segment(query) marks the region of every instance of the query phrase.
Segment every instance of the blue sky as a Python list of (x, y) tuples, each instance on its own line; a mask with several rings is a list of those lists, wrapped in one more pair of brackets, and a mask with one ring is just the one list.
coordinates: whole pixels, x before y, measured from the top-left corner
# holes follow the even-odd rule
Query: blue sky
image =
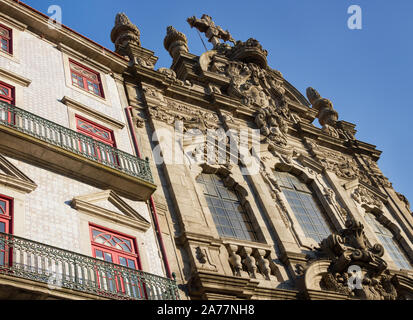
[[(204, 13), (209, 14), (224, 30), (228, 29), (236, 40), (246, 40), (251, 37), (256, 38), (268, 52), (268, 62), (271, 67), (281, 71), (286, 79), (304, 94), (308, 86), (314, 87), (325, 97), (331, 99), (340, 119), (357, 124), (357, 138), (377, 146), (383, 153), (379, 162), (379, 166), (392, 183), (396, 191), (403, 193), (413, 202), (413, 188), (409, 185), (413, 179), (411, 160), (413, 156), (411, 123), (413, 108), (411, 94), (413, 86), (413, 1), (356, 0), (350, 1), (345, 0), (231, 1), (196, 1), (178, 0), (172, 1), (92, 0), (27, 0), (23, 2), (46, 14), (50, 5), (62, 6), (64, 24), (112, 50), (110, 35), (116, 12), (125, 12), (140, 29), (142, 45), (146, 48), (154, 51), (159, 58), (156, 68), (170, 66), (172, 60), (162, 45), (167, 26), (172, 25), (187, 36), (190, 53), (199, 54), (205, 51), (195, 29), (191, 29), (185, 19), (194, 15), (199, 17)], [(352, 3), (362, 7), (363, 21), (362, 30), (351, 30), (347, 28), (348, 8)], [(211, 44), (204, 39), (209, 49)]]

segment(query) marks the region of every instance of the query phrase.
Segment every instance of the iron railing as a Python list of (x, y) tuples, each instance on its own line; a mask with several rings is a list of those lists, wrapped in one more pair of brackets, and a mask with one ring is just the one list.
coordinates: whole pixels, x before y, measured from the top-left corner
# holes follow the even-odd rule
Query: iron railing
[(179, 299), (177, 287), (175, 280), (170, 279), (119, 265), (51, 246), (4, 233), (0, 233), (0, 274), (5, 274), (11, 276), (47, 283), (50, 289), (65, 288), (96, 295), (110, 299), (145, 300), (175, 300)]
[(103, 164), (132, 176), (140, 178), (149, 182), (153, 183), (153, 180), (148, 159), (141, 159), (91, 138), (85, 135), (62, 126), (24, 110), (1, 101), (0, 102), (0, 124), (14, 129), (46, 142)]

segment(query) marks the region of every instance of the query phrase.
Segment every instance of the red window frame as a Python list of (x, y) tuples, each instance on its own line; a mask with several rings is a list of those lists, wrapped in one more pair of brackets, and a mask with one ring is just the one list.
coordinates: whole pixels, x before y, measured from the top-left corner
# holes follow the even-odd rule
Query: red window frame
[[(15, 105), (15, 88), (12, 86), (6, 83), (0, 81), (0, 101), (2, 101), (7, 103), (13, 106)], [(15, 119), (15, 117), (14, 113), (9, 110), (5, 109), (2, 108), (1, 112), (0, 113), (0, 121), (9, 123), (10, 124), (14, 123)]]
[[(141, 270), (141, 264), (138, 247), (135, 238), (128, 235), (93, 224), (89, 224), (92, 249), (92, 253), (94, 258), (131, 268), (130, 262), (133, 262), (135, 270)], [(141, 283), (135, 283), (126, 278), (115, 275), (107, 274), (102, 276), (101, 273), (98, 277), (99, 286), (101, 286), (100, 282), (102, 278), (108, 278), (113, 281), (109, 289), (125, 294), (126, 290), (130, 294), (132, 294), (137, 297), (143, 297), (145, 294), (145, 289)], [(129, 244), (130, 252), (116, 248), (112, 245), (111, 241), (116, 241), (115, 239), (123, 240), (126, 247), (128, 242)], [(100, 235), (94, 235), (95, 230)], [(95, 241), (99, 236), (100, 241)], [(108, 254), (111, 259), (106, 259)], [(104, 244), (100, 242), (104, 240)], [(124, 263), (121, 262), (123, 258)], [(121, 245), (118, 241), (117, 244)]]
[(0, 101), (3, 101), (13, 105), (15, 104), (15, 87), (12, 86), (6, 83), (0, 81)]
[[(0, 25), (0, 50), (7, 53), (12, 54), (13, 54), (13, 34), (12, 29), (9, 28), (1, 24)], [(5, 46), (6, 46), (6, 48), (2, 47)]]
[(0, 232), (12, 234), (12, 227), (13, 209), (13, 198), (4, 195), (0, 195), (0, 222), (4, 224), (4, 231), (2, 231), (2, 228), (0, 223), (0, 231)]
[[(85, 118), (75, 114), (76, 128), (77, 132), (81, 133), (95, 140), (110, 146), (116, 149), (116, 143), (113, 131), (105, 127), (95, 123)], [(88, 145), (80, 140), (79, 145), (80, 150), (84, 152), (89, 153), (99, 161), (102, 162), (107, 162), (116, 166), (119, 164), (118, 158), (116, 154), (112, 150), (101, 148), (96, 145)]]
[(72, 85), (73, 85), (96, 96), (104, 98), (103, 86), (102, 85), (101, 78), (99, 73), (71, 59), (69, 59), (70, 72)]
[[(8, 234), (13, 234), (13, 198), (4, 195), (0, 195), (0, 232)], [(12, 248), (9, 248), (4, 242), (0, 241), (0, 267), (4, 266), (8, 267), (12, 265)], [(5, 239), (9, 238), (6, 235)]]
[[(116, 143), (114, 135), (113, 130), (109, 129), (90, 120), (78, 115), (75, 115), (76, 123), (76, 127), (77, 131), (92, 138), (93, 139), (99, 141), (108, 145), (116, 148)], [(106, 138), (103, 136), (98, 134), (93, 130), (102, 132), (107, 134), (108, 138)], [(83, 128), (79, 122), (82, 122), (91, 127), (93, 127), (89, 130), (83, 126)]]

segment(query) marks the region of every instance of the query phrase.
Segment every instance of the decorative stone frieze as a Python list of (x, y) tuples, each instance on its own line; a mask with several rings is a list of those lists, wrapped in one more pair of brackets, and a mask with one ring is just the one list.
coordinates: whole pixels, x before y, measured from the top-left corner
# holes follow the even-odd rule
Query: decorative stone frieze
[(380, 209), (383, 207), (383, 203), (381, 199), (376, 195), (365, 187), (361, 185), (359, 185), (353, 192), (351, 195), (354, 200), (361, 205), (368, 206), (366, 207), (372, 208), (376, 208)]
[[(172, 125), (178, 120), (183, 122), (185, 129), (198, 129), (203, 132), (207, 129), (217, 129), (220, 124), (220, 121), (218, 115), (212, 112), (201, 110), (203, 109), (191, 107), (181, 103), (178, 103), (167, 98), (165, 106), (154, 106), (149, 108), (149, 113), (154, 119), (165, 122)], [(153, 94), (150, 90), (149, 93), (153, 96), (158, 97), (158, 93), (155, 91)]]

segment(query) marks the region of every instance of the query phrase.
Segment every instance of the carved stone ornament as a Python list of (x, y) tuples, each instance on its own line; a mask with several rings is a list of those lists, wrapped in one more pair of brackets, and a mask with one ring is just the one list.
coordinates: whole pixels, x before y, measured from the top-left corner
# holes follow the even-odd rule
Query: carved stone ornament
[(306, 91), (307, 97), (311, 104), (312, 104), (312, 108), (318, 112), (317, 117), (319, 120), (319, 122), (322, 126), (322, 131), (326, 134), (332, 137), (337, 138), (342, 138), (346, 140), (350, 139), (354, 139), (354, 131), (346, 128), (338, 122), (338, 115), (337, 111), (333, 107), (333, 103), (328, 99), (321, 97), (317, 90), (313, 88), (309, 87)]
[[(383, 245), (377, 244), (370, 246), (364, 233), (364, 227), (362, 223), (348, 219), (346, 222), (346, 229), (342, 230), (339, 234), (332, 234), (321, 242), (321, 249), (323, 253), (331, 262), (326, 272), (322, 275), (320, 284), (322, 289), (336, 292), (361, 299), (372, 300), (395, 300), (397, 297), (397, 292), (395, 287), (392, 283), (392, 278), (387, 267), (387, 263), (381, 258), (384, 253)], [(349, 286), (349, 278), (354, 275), (348, 271), (350, 266), (356, 266), (360, 268), (362, 275), (361, 286)]]
[[(199, 63), (202, 70), (215, 73), (220, 76), (228, 78), (229, 83), (226, 92), (229, 96), (239, 99), (244, 105), (249, 106), (255, 109), (274, 107), (286, 108), (285, 93), (283, 86), (283, 79), (280, 73), (267, 67), (266, 63), (257, 64), (260, 60), (250, 51), (249, 56), (245, 56), (241, 59), (230, 59), (231, 55), (228, 51), (212, 50), (201, 55)], [(229, 47), (230, 53), (236, 47)]]
[(291, 224), (289, 219), (288, 216), (288, 210), (286, 205), (282, 197), (281, 196), (282, 191), (281, 188), (277, 182), (273, 175), (265, 170), (264, 165), (262, 165), (261, 168), (260, 173), (262, 177), (267, 184), (270, 190), (271, 197), (275, 200), (275, 203), (280, 214), (282, 220), (287, 228), (291, 228)]
[(171, 80), (172, 80), (172, 83), (183, 86), (191, 87), (192, 85), (190, 81), (189, 80), (183, 81), (178, 79), (174, 70), (167, 68), (160, 68), (159, 67), (158, 72), (164, 75)]
[(197, 29), (201, 32), (205, 34), (208, 39), (208, 41), (212, 43), (214, 47), (220, 43), (220, 39), (233, 42), (235, 44), (234, 40), (228, 31), (224, 31), (220, 26), (215, 25), (212, 19), (209, 15), (203, 14), (201, 18), (202, 19), (198, 19), (194, 16), (187, 19), (187, 21), (191, 27), (191, 28), (195, 27)]
[[(254, 63), (247, 63), (239, 61), (230, 61), (223, 59), (217, 51), (210, 51), (201, 56), (200, 61), (201, 67), (207, 71), (214, 72), (219, 74), (229, 79), (229, 84), (225, 92), (230, 96), (240, 99), (243, 104), (256, 110), (255, 121), (271, 151), (283, 152), (287, 144), (288, 120), (292, 119), (286, 103), (285, 96), (285, 91), (282, 78), (275, 72), (269, 69), (264, 69)], [(210, 91), (217, 92), (221, 92), (215, 85)]]
[(208, 253), (209, 250), (205, 247), (197, 246), (195, 249), (195, 253), (196, 261), (198, 265), (197, 268), (199, 269), (211, 271), (217, 271), (217, 265), (213, 264)]
[(218, 115), (214, 113), (206, 111), (175, 102), (167, 99), (167, 106), (162, 106), (158, 105), (149, 108), (149, 113), (154, 119), (162, 121), (172, 125), (178, 120), (182, 121), (185, 129), (198, 129), (204, 131), (207, 129), (217, 129), (220, 123)]
[(324, 195), (326, 198), (329, 204), (335, 208), (340, 215), (344, 222), (347, 219), (348, 213), (346, 209), (342, 207), (340, 203), (337, 201), (335, 192), (331, 188), (325, 187), (323, 186)]
[(327, 170), (334, 172), (336, 176), (343, 179), (352, 180), (356, 179), (361, 177), (361, 172), (359, 169), (357, 164), (353, 158), (344, 155), (321, 147), (316, 144), (312, 139), (304, 138), (305, 143), (308, 148), (311, 155), (313, 157)]
[(333, 172), (340, 178), (347, 179), (351, 180), (359, 177), (359, 171), (357, 165), (353, 159), (344, 156), (333, 154), (337, 157), (331, 157), (331, 154), (325, 158), (319, 159), (324, 168)]
[(353, 192), (351, 195), (354, 200), (361, 205), (368, 206), (366, 207), (372, 208), (376, 208), (380, 209), (383, 207), (383, 203), (379, 197), (374, 194), (362, 185), (359, 185)]
[(132, 23), (126, 15), (125, 13), (117, 13), (115, 20), (115, 25), (111, 33), (111, 41), (115, 44), (116, 50), (119, 54), (126, 55), (126, 52), (124, 52), (124, 49), (128, 43), (132, 43), (138, 46), (142, 45), (141, 44), (140, 39), (140, 32), (137, 26)]
[(164, 46), (165, 48), (170, 54), (173, 59), (176, 60), (181, 52), (188, 52), (187, 39), (185, 35), (181, 32), (177, 31), (173, 26), (168, 26), (167, 29), (167, 34), (164, 39)]

